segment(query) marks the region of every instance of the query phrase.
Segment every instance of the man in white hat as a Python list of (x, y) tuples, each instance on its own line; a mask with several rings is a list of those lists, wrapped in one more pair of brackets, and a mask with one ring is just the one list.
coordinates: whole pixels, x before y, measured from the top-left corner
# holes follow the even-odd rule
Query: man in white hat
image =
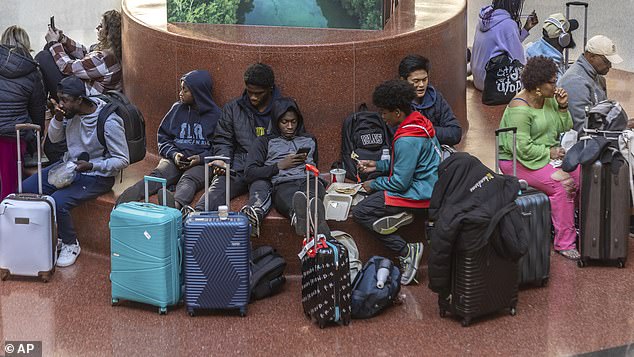
[(566, 70), (564, 62), (563, 52), (565, 48), (575, 48), (575, 43), (572, 36), (572, 31), (576, 30), (579, 26), (578, 20), (573, 19), (567, 20), (564, 15), (560, 13), (556, 13), (549, 16), (544, 22), (542, 32), (543, 36), (540, 40), (533, 43), (529, 43), (525, 50), (527, 59), (532, 57), (541, 56), (553, 59), (558, 67), (558, 72), (557, 77), (561, 78)]
[(608, 73), (613, 64), (621, 63), (623, 60), (617, 53), (616, 46), (612, 40), (602, 35), (598, 35), (591, 38), (587, 43), (585, 51), (565, 73), (559, 80), (559, 85), (565, 89), (569, 97), (569, 108), (573, 121), (574, 129), (580, 132), (583, 127), (585, 122), (585, 107), (591, 108), (599, 102), (608, 99), (607, 94), (606, 80), (603, 76)]

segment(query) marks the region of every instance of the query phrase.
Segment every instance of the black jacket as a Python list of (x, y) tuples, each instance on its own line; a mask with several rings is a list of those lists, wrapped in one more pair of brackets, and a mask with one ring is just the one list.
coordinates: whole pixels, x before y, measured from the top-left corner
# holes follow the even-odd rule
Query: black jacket
[[(288, 169), (280, 170), (276, 164), (289, 154), (296, 153), (299, 148), (310, 148), (305, 162), (317, 166), (318, 156), (316, 139), (305, 131), (303, 118), (294, 100), (289, 98), (279, 98), (273, 102), (272, 111), (271, 134), (264, 136), (258, 137), (248, 152), (245, 171), (246, 179), (249, 183), (262, 179), (269, 180), (274, 184), (305, 178), (305, 166), (301, 165)], [(290, 138), (284, 137), (280, 132), (278, 123), (284, 114), (290, 110), (295, 111), (298, 115), (298, 121), (294, 136)]]
[(421, 104), (412, 103), (412, 109), (418, 111), (426, 117), (433, 123), (437, 138), (441, 145), (448, 145), (452, 146), (457, 144), (461, 141), (462, 131), (460, 124), (449, 105), (440, 92), (436, 90), (433, 86), (429, 85)]
[[(429, 286), (433, 291), (445, 295), (449, 292), (451, 277), (451, 257), (455, 250), (470, 251), (479, 249), (490, 242), (502, 257), (512, 260), (518, 260), (526, 251), (529, 237), (519, 209), (515, 202), (520, 190), (519, 182), (515, 177), (499, 175), (490, 170), (476, 158), (466, 153), (456, 153), (441, 163), (438, 170), (439, 178), (433, 190), (429, 211), (430, 221), (435, 224), (430, 228), (431, 250), (429, 261)], [(491, 235), (484, 234), (490, 226)]]
[[(280, 97), (279, 91), (274, 87), (270, 105), (264, 112), (260, 113), (251, 105), (245, 91), (241, 97), (235, 99), (224, 105), (220, 118), (213, 137), (213, 145), (214, 155), (226, 156), (232, 159), (231, 165), (233, 170), (238, 171), (244, 171), (245, 167), (246, 158), (249, 148), (256, 140), (258, 136), (256, 133), (256, 116), (270, 120), (271, 114), (271, 107), (274, 100)], [(269, 124), (265, 134), (270, 134), (271, 127)]]
[(42, 77), (37, 64), (30, 55), (21, 53), (14, 48), (2, 45), (0, 49), (0, 136), (15, 136), (15, 124), (32, 123), (43, 126), (45, 117), (46, 101)]

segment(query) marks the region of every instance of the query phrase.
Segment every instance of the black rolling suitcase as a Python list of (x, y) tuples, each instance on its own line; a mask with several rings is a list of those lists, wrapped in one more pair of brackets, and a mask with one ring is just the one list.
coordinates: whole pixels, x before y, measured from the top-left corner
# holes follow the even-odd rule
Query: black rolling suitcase
[[(351, 319), (351, 286), (348, 254), (344, 245), (317, 233), (316, 228), (318, 224), (317, 204), (318, 200), (314, 200), (315, 204), (314, 211), (314, 221), (315, 233), (311, 236), (309, 219), (307, 218), (306, 236), (303, 249), (299, 254), (302, 268), (302, 303), (304, 312), (306, 316), (317, 321), (320, 328), (324, 328), (326, 324), (331, 322), (348, 325)], [(310, 173), (315, 174), (315, 193), (317, 189), (319, 172), (316, 167), (306, 164), (307, 178), (307, 188), (306, 197), (309, 198)], [(311, 214), (307, 201), (307, 215)]]
[(457, 251), (453, 254), (451, 269), (451, 291), (448, 297), (438, 296), (440, 316), (445, 318), (447, 311), (455, 316), (463, 317), (461, 322), (464, 327), (470, 326), (472, 319), (499, 311), (508, 308), (511, 315), (515, 316), (518, 297), (518, 264), (499, 256), (491, 244), (487, 244), (483, 248), (473, 251)]
[(577, 262), (579, 267), (585, 267), (589, 260), (598, 260), (606, 262), (615, 262), (619, 268), (623, 268), (627, 259), (629, 234), (630, 214), (630, 190), (629, 181), (630, 169), (627, 162), (623, 163), (615, 175), (612, 171), (612, 163), (602, 164), (600, 160), (591, 165), (582, 165), (581, 174), (580, 237), (580, 251), (581, 259)]
[[(550, 262), (550, 247), (552, 240), (552, 227), (550, 203), (547, 195), (542, 192), (531, 187), (522, 190), (515, 202), (520, 208), (525, 222), (529, 232), (530, 239), (527, 253), (518, 261), (519, 269), (519, 285), (532, 284), (543, 286), (547, 284), (549, 278)], [(499, 150), (499, 137), (500, 133), (511, 131), (513, 136), (513, 147), (516, 148), (516, 128), (496, 129), (496, 172), (499, 172), (498, 162)], [(513, 175), (516, 176), (516, 155), (514, 149), (513, 153), (514, 165), (514, 171)]]

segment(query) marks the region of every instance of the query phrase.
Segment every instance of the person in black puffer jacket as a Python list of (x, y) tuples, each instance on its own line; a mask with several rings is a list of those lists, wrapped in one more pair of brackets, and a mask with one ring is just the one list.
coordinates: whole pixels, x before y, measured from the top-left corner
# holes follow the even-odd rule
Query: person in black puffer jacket
[[(37, 63), (32, 59), (29, 37), (25, 30), (15, 25), (5, 29), (0, 40), (0, 200), (9, 194), (15, 192), (17, 185), (17, 153), (15, 124), (34, 123), (43, 127), (46, 107), (46, 101), (42, 79)], [(21, 137), (26, 140), (21, 141), (21, 155), (23, 155), (27, 148), (30, 153), (34, 152), (38, 145), (32, 132), (24, 132)]]

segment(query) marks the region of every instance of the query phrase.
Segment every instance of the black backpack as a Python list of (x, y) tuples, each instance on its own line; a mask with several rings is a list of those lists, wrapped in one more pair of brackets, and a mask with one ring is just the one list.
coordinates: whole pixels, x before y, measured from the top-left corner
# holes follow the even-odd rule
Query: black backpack
[(286, 281), (286, 279), (283, 274), (287, 264), (280, 254), (278, 254), (274, 248), (270, 246), (262, 246), (252, 251), (250, 287), (251, 287), (251, 296), (252, 300), (256, 300), (273, 295), (279, 292)]
[(341, 156), (343, 167), (346, 171), (346, 177), (356, 182), (363, 181), (374, 178), (381, 175), (378, 173), (372, 173), (369, 175), (359, 173), (359, 177), (357, 177), (357, 165), (355, 160), (350, 157), (353, 150), (358, 156), (358, 160), (380, 160), (384, 148), (390, 150), (392, 135), (378, 112), (370, 112), (365, 104), (361, 104), (358, 112), (353, 113), (345, 119), (342, 129), (342, 141)]
[(114, 112), (123, 119), (124, 128), (129, 151), (129, 156), (130, 164), (143, 160), (146, 153), (146, 146), (145, 123), (143, 115), (135, 105), (131, 103), (127, 96), (119, 91), (111, 90), (103, 94), (95, 96), (107, 103), (98, 115), (97, 132), (98, 140), (104, 148), (104, 153), (107, 152), (104, 130), (106, 121), (110, 115)]
[[(367, 261), (362, 270), (357, 276), (353, 284), (351, 307), (352, 317), (358, 319), (363, 319), (373, 317), (389, 306), (393, 304), (401, 288), (400, 281), (401, 274), (398, 268), (394, 265), (390, 259), (378, 256), (374, 256)], [(382, 289), (377, 287), (377, 273), (382, 266), (388, 269), (387, 277)]]

